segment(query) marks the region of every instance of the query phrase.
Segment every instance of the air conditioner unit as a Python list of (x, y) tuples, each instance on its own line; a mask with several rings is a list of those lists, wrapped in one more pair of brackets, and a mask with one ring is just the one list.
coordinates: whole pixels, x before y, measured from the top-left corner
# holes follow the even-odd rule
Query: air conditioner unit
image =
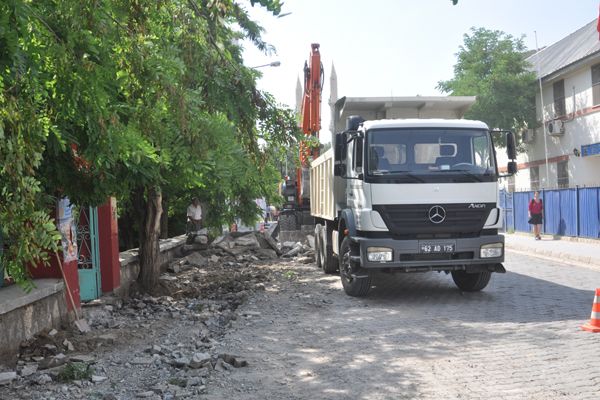
[(526, 129), (521, 132), (521, 135), (523, 143), (531, 143), (533, 142), (535, 137), (534, 130), (532, 129)]
[(560, 136), (564, 135), (565, 131), (565, 128), (564, 121), (557, 119), (548, 122), (546, 127), (547, 131), (548, 134), (552, 136)]

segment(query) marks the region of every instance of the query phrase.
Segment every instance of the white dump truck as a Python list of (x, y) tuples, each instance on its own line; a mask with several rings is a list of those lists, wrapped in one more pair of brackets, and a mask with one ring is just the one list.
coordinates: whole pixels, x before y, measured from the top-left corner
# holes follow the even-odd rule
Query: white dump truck
[[(442, 271), (451, 274), (456, 285), (463, 291), (479, 291), (487, 285), (493, 272), (504, 272), (504, 237), (497, 232), (502, 226), (502, 211), (498, 203), (498, 171), (492, 133), (484, 122), (458, 119), (388, 119), (366, 121), (355, 115), (347, 119), (346, 130), (333, 136), (332, 148), (311, 162), (310, 174), (310, 209), (315, 221), (316, 262), (327, 274), (339, 271), (345, 292), (352, 296), (366, 296), (370, 288), (372, 275), (376, 272), (407, 272)], [(509, 174), (516, 173), (514, 134), (502, 131), (506, 141)]]

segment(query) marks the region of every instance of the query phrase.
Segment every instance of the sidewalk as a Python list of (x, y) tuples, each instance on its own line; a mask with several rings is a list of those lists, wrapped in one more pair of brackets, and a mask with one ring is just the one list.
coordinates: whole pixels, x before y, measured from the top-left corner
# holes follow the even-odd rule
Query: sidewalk
[(505, 234), (505, 244), (507, 252), (513, 250), (528, 253), (533, 256), (545, 257), (584, 264), (594, 267), (600, 268), (600, 241), (588, 240), (583, 241), (567, 240), (571, 238), (557, 239), (550, 235), (543, 235), (541, 240), (536, 241), (531, 234), (519, 233)]

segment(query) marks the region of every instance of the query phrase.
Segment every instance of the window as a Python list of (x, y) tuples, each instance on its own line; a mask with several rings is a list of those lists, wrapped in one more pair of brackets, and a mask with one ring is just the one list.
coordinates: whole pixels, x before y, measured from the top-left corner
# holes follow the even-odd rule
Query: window
[(490, 152), (489, 140), (485, 136), (473, 137), (473, 151), (475, 159), (475, 163), (474, 164), (482, 167), (489, 168), (493, 167), (491, 162), (492, 158)]
[(415, 161), (418, 164), (435, 164), (436, 160), (440, 157), (440, 145), (437, 143), (418, 143), (414, 145)]
[(382, 181), (379, 177), (385, 176), (386, 181), (418, 183), (475, 182), (496, 181), (496, 172), (490, 135), (488, 131), (479, 129), (402, 127), (398, 128), (370, 129), (367, 133), (364, 148), (366, 182)]
[(557, 171), (558, 187), (561, 188), (568, 188), (569, 186), (568, 162), (568, 161), (569, 160), (564, 160), (566, 161), (561, 161), (557, 163)]
[(555, 118), (566, 115), (565, 101), (565, 97), (564, 80), (559, 80), (553, 84), (553, 94)]
[(539, 168), (540, 167), (536, 166), (534, 167), (530, 167), (530, 185), (532, 190), (539, 190)]
[(354, 170), (358, 173), (362, 173), (363, 159), (363, 142), (362, 138), (356, 138), (355, 140), (354, 153), (354, 157), (353, 161), (354, 165)]
[(593, 105), (599, 105), (600, 103), (600, 64), (599, 64), (592, 66), (591, 70), (592, 80), (592, 93)]

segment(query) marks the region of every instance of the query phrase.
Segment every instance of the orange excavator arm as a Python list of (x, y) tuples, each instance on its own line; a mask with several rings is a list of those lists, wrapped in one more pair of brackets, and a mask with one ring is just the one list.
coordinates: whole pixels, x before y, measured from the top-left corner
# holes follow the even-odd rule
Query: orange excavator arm
[[(321, 96), (323, 84), (323, 69), (321, 61), (319, 49), (320, 45), (316, 43), (312, 43), (309, 60), (305, 62), (304, 69), (304, 93), (301, 108), (301, 125), (303, 132), (308, 138), (313, 137), (317, 137), (321, 128)], [(297, 171), (297, 196), (300, 207), (304, 205), (304, 197), (303, 193), (306, 189), (304, 184), (303, 173), (306, 175), (308, 170), (310, 157), (314, 158), (318, 157), (319, 153), (318, 147), (311, 149), (304, 141), (300, 143), (300, 158), (301, 166)]]
[(319, 133), (321, 127), (320, 112), (323, 72), (319, 50), (320, 44), (313, 43), (311, 46), (311, 52), (309, 61), (305, 62), (304, 71), (304, 93), (301, 112), (302, 114), (302, 129), (305, 134), (313, 136)]

